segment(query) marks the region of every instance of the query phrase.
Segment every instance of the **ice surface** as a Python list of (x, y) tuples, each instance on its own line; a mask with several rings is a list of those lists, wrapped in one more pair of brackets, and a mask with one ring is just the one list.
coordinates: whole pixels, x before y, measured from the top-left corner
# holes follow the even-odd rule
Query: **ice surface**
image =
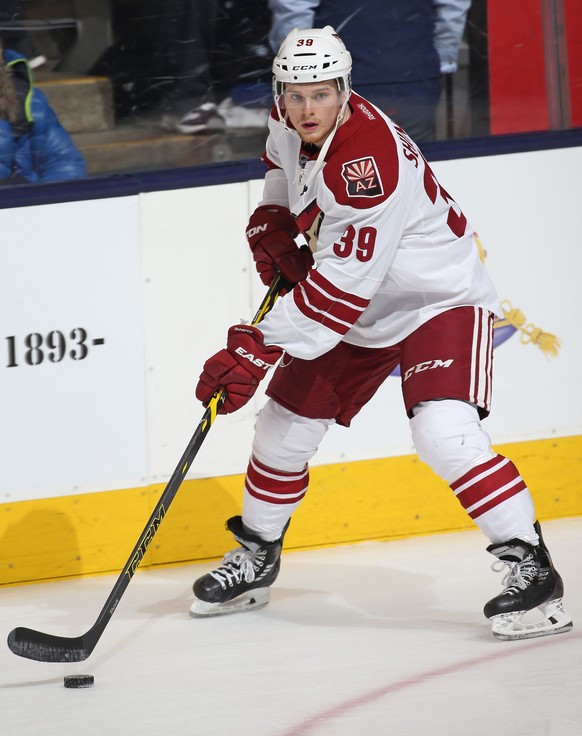
[[(494, 733), (510, 733), (514, 736), (580, 736), (582, 732), (582, 591), (579, 562), (582, 556), (582, 517), (543, 523), (545, 538), (566, 586), (565, 604), (575, 623), (571, 633), (521, 642), (495, 641), (482, 614), (483, 603), (500, 590), (501, 576), (488, 569), (494, 558), (485, 552), (486, 541), (478, 531), (287, 553), (269, 607), (249, 613), (206, 619), (192, 619), (188, 614), (193, 579), (210, 568), (210, 564), (138, 571), (91, 657), (79, 664), (49, 664), (20, 659), (0, 645), (0, 726), (3, 736), (121, 735), (128, 736), (369, 736), (490, 736)], [(117, 576), (107, 576), (1, 589), (0, 619), (5, 637), (17, 625), (66, 636), (78, 636), (92, 626)], [(95, 675), (95, 687), (75, 691), (63, 688), (63, 676), (81, 673)]]

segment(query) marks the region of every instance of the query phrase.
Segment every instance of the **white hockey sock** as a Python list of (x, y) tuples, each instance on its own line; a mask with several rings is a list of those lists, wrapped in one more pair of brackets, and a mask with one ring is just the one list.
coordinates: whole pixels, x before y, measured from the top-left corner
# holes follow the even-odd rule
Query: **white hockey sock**
[(273, 541), (279, 538), (288, 521), (306, 493), (309, 479), (308, 465), (333, 420), (314, 419), (298, 416), (270, 399), (258, 415), (250, 462), (246, 476), (242, 519), (245, 526), (266, 541)]
[(282, 471), (267, 467), (258, 461), (253, 455), (250, 460), (245, 481), (244, 494), (244, 509), (243, 520), (245, 527), (257, 534), (266, 541), (276, 541), (281, 535), (282, 531), (293, 513), (307, 492), (309, 477), (309, 472), (307, 466), (298, 473)]
[(489, 435), (483, 430), (476, 407), (457, 400), (423, 401), (416, 406), (410, 424), (414, 443), (420, 458), (448, 483), (469, 515), (493, 543), (508, 541), (512, 537), (535, 543), (539, 540), (532, 524), (535, 517), (533, 500), (515, 465), (508, 459), (492, 451)]
[(492, 543), (505, 542), (515, 537), (536, 544), (539, 540), (533, 526), (534, 516), (534, 504), (529, 490), (512, 461), (497, 454), (494, 458), (473, 468), (451, 484), (451, 488), (469, 515)]

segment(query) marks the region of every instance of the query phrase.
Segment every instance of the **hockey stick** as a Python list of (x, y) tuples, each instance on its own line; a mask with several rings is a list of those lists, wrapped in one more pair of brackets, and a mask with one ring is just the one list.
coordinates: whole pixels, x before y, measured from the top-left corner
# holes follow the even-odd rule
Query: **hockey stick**
[[(83, 635), (76, 637), (61, 637), (22, 627), (16, 628), (9, 633), (7, 642), (10, 649), (16, 655), (33, 660), (47, 662), (79, 662), (88, 658), (98, 642), (147, 550), (183, 480), (216, 418), (219, 409), (226, 399), (226, 394), (220, 389), (211, 399), (187, 447), (177, 465), (125, 566), (117, 580), (94, 625)], [(251, 324), (255, 325), (260, 322), (273, 306), (284, 284), (279, 274), (274, 280), (263, 300)]]

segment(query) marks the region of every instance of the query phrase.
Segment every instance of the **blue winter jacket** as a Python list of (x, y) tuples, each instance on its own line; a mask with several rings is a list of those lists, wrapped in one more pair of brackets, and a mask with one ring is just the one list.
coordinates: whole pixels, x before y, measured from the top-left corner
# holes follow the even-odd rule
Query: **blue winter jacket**
[(83, 158), (67, 132), (62, 126), (43, 93), (33, 86), (30, 69), (25, 58), (14, 51), (4, 50), (5, 63), (11, 70), (13, 78), (17, 78), (19, 87), (25, 91), (23, 99), (23, 124), (15, 127), (5, 120), (0, 120), (0, 185), (9, 185), (12, 179), (16, 182), (24, 180), (31, 182), (50, 182), (74, 179), (86, 176), (86, 166)]

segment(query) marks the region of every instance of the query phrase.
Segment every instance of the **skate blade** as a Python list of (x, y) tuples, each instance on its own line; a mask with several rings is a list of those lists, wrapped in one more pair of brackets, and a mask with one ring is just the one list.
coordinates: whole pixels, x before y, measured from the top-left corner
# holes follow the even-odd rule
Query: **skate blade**
[(199, 618), (224, 615), (255, 610), (265, 607), (270, 601), (270, 588), (259, 588), (247, 592), (230, 601), (222, 603), (209, 603), (201, 600), (195, 597), (189, 611), (191, 616), (195, 618)]
[(525, 622), (523, 618), (527, 612), (521, 611), (491, 617), (492, 625), (492, 633), (497, 639), (505, 641), (512, 640), (521, 640), (563, 633), (572, 629), (573, 625), (572, 618), (565, 612), (561, 599), (556, 599), (538, 607), (539, 611), (543, 614), (543, 618), (534, 622)]

